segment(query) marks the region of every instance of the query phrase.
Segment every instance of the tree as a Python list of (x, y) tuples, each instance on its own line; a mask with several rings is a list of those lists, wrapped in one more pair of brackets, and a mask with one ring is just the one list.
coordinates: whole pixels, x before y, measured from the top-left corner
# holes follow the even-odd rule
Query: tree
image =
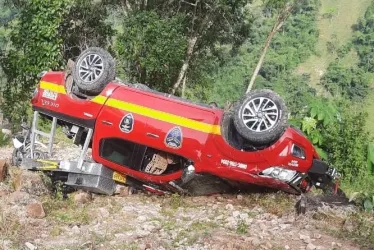
[[(186, 45), (182, 57), (178, 58), (179, 62), (179, 68), (177, 72), (170, 70), (168, 77), (164, 82), (173, 81), (169, 86), (169, 90), (174, 93), (182, 83), (191, 65), (195, 61), (197, 57), (203, 57), (210, 52), (210, 50), (220, 43), (227, 43), (231, 44), (235, 47), (242, 43), (247, 36), (249, 31), (248, 27), (252, 21), (247, 17), (245, 7), (248, 1), (244, 0), (235, 0), (231, 1), (225, 0), (185, 0), (181, 1), (171, 0), (135, 0), (131, 1), (111, 0), (110, 3), (118, 4), (121, 8), (125, 17), (124, 24), (128, 24), (126, 20), (135, 16), (142, 12), (145, 14), (154, 12), (158, 14), (159, 22), (174, 21), (179, 17), (180, 25), (175, 23), (177, 29), (183, 26), (183, 34)], [(128, 58), (124, 57), (123, 59), (131, 64), (137, 64), (137, 62), (131, 61), (135, 58)], [(139, 35), (142, 36), (142, 30), (138, 29)], [(172, 28), (169, 32), (175, 32)], [(143, 70), (147, 74), (147, 68)], [(134, 50), (132, 54), (138, 53)], [(158, 85), (151, 82), (153, 86)], [(156, 81), (162, 81), (161, 78)], [(128, 30), (125, 25), (124, 29)], [(135, 41), (138, 38), (134, 37)], [(142, 25), (135, 25), (139, 27)], [(165, 90), (164, 86), (161, 87)]]
[(174, 80), (178, 71), (182, 64), (182, 60), (187, 44), (184, 30), (183, 21), (184, 16), (180, 15), (169, 18), (163, 18), (154, 11), (143, 11), (135, 13), (124, 20), (123, 27), (123, 31), (117, 38), (117, 44), (116, 48), (120, 59), (120, 65), (122, 66), (127, 77), (134, 81), (145, 84), (146, 83), (161, 90), (167, 91)]
[(104, 23), (106, 16), (106, 9), (99, 3), (94, 3), (94, 1), (70, 0), (52, 0), (48, 1), (40, 0), (13, 0), (8, 2), (19, 10), (18, 18), (10, 34), (10, 38), (12, 47), (9, 51), (2, 52), (0, 63), (7, 80), (5, 86), (1, 87), (3, 100), (2, 109), (6, 117), (13, 121), (17, 120), (26, 113), (29, 103), (30, 96), (38, 81), (38, 76), (40, 72), (47, 70), (58, 70), (62, 69), (66, 59), (78, 54), (80, 49), (85, 46), (92, 45), (106, 45), (107, 39), (112, 33), (109, 25)]
[(321, 84), (334, 96), (342, 96), (346, 97), (351, 100), (361, 100), (366, 97), (369, 85), (369, 82), (363, 69), (357, 67), (353, 67), (347, 68), (341, 65), (337, 62), (333, 62), (335, 63), (330, 64), (325, 74), (321, 80)]
[(88, 0), (74, 0), (71, 5), (68, 12), (61, 25), (61, 34), (63, 41), (63, 57), (65, 61), (73, 58), (79, 55), (81, 51), (82, 51), (89, 47), (107, 47), (111, 41), (111, 37), (115, 34), (111, 24), (105, 20), (108, 16), (107, 5), (100, 1)]
[(28, 100), (32, 90), (37, 82), (37, 76), (41, 71), (51, 69), (57, 69), (62, 66), (61, 47), (63, 43), (60, 33), (60, 26), (63, 21), (68, 9), (70, 2), (62, 0), (53, 0), (49, 1), (37, 0), (30, 0), (25, 3), (19, 14), (19, 19), (10, 36), (13, 48), (5, 53), (1, 60), (1, 65), (7, 78), (6, 85), (2, 88), (4, 101), (2, 108), (6, 116), (16, 119), (25, 114)]
[(266, 7), (269, 9), (275, 9), (278, 14), (276, 20), (270, 33), (269, 34), (264, 46), (257, 64), (255, 68), (248, 86), (246, 93), (248, 93), (252, 88), (256, 78), (260, 70), (271, 42), (274, 36), (282, 27), (284, 23), (291, 14), (294, 9), (295, 9), (297, 2), (298, 1), (291, 0), (293, 1), (285, 0), (267, 0), (266, 3)]
[(359, 56), (360, 60), (359, 65), (366, 70), (370, 72), (374, 72), (374, 14), (374, 1), (367, 9), (363, 18), (360, 19), (357, 25), (356, 30), (354, 34), (353, 43), (356, 50)]

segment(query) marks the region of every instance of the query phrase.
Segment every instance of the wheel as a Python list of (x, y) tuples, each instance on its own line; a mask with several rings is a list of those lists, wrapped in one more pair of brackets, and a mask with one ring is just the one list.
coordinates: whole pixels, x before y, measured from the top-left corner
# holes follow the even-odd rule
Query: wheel
[(73, 68), (72, 73), (74, 81), (80, 90), (88, 94), (95, 95), (99, 94), (110, 81), (114, 80), (115, 76), (115, 62), (112, 56), (108, 52), (101, 48), (91, 47), (82, 52), (79, 56)]
[(13, 150), (12, 157), (12, 165), (15, 166), (19, 167), (21, 164), (23, 159), (23, 155), (21, 151), (22, 150), (20, 150), (16, 148)]
[(288, 125), (287, 120), (288, 113), (286, 105), (280, 96), (276, 93), (270, 90), (256, 90), (245, 95), (241, 101), (235, 106), (234, 112), (234, 125), (239, 134), (249, 142), (255, 145), (266, 145), (275, 141), (282, 135)]
[[(46, 154), (43, 152), (39, 150), (35, 149), (33, 151), (33, 157), (34, 155), (33, 159), (46, 159)], [(31, 151), (29, 151), (25, 154), (25, 158), (31, 158)]]

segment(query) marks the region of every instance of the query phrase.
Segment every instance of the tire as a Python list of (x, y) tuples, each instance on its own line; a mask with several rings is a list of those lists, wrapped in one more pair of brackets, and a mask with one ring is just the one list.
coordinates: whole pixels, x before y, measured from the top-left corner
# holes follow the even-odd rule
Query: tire
[(250, 143), (257, 146), (267, 145), (277, 140), (283, 133), (288, 125), (287, 121), (288, 115), (287, 107), (281, 97), (276, 93), (270, 90), (264, 89), (266, 90), (256, 90), (245, 95), (239, 103), (235, 105), (234, 114), (234, 125), (240, 135)]
[(21, 151), (19, 149), (15, 148), (12, 153), (12, 165), (18, 167), (21, 165), (23, 157), (23, 155)]
[(96, 95), (100, 93), (109, 82), (115, 79), (115, 62), (112, 56), (104, 49), (95, 47), (91, 47), (82, 52), (79, 56), (73, 68), (72, 73), (73, 79), (81, 92), (92, 95)]
[(233, 117), (234, 117), (234, 113), (232, 110), (228, 110), (224, 112), (224, 113), (221, 125), (221, 129), (222, 135), (225, 141), (231, 146), (239, 150), (243, 149), (243, 138), (237, 132), (234, 126)]
[[(33, 153), (34, 157), (33, 159), (46, 159), (46, 154), (40, 150), (35, 149), (34, 151), (33, 149)], [(29, 151), (25, 154), (25, 158), (31, 158), (31, 151)]]

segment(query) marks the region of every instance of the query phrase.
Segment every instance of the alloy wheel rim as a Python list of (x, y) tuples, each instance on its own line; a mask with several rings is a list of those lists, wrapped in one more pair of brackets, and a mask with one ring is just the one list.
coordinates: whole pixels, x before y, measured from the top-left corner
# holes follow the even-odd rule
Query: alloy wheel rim
[(271, 99), (264, 97), (259, 97), (253, 99), (246, 103), (243, 109), (242, 108), (241, 118), (244, 124), (250, 131), (257, 132), (262, 132), (267, 131), (273, 128), (277, 123), (279, 116), (279, 109), (277, 105)]
[(83, 58), (79, 66), (79, 77), (86, 83), (91, 83), (93, 82), (101, 76), (104, 71), (104, 66), (102, 57), (97, 54), (89, 54)]

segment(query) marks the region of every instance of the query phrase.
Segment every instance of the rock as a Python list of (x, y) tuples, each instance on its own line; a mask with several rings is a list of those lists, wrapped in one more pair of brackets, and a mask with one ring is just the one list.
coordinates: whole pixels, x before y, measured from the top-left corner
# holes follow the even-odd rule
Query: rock
[(40, 196), (48, 194), (49, 192), (42, 179), (41, 175), (35, 172), (27, 171), (20, 171), (18, 174), (14, 175), (14, 179), (13, 181), (16, 192), (17, 191), (25, 192), (32, 195)]
[(216, 200), (221, 201), (225, 200), (224, 199), (222, 196), (218, 196), (217, 195)]
[(347, 218), (349, 219), (346, 219), (343, 225), (343, 230), (344, 230), (350, 233), (354, 231), (355, 229), (355, 227), (351, 219)]
[(234, 208), (232, 204), (228, 204), (224, 207), (228, 210), (233, 210)]
[(127, 235), (120, 233), (118, 233), (113, 235), (117, 238), (125, 238), (126, 236)]
[(108, 217), (110, 215), (109, 211), (105, 208), (101, 207), (103, 208), (99, 208), (99, 212), (102, 218), (103, 217)]
[(29, 242), (26, 242), (25, 245), (27, 248), (27, 249), (31, 250), (35, 250), (38, 248)]
[(234, 211), (233, 213), (233, 217), (238, 217), (240, 214), (240, 212), (238, 211)]
[(5, 160), (4, 159), (0, 159), (0, 182), (4, 181), (6, 179), (8, 171), (7, 172), (8, 166)]
[(306, 248), (306, 250), (315, 250), (316, 248), (316, 246), (311, 243), (309, 243)]
[(11, 136), (12, 135), (12, 131), (8, 129), (3, 128), (2, 130), (1, 130), (4, 135)]
[(129, 194), (129, 188), (128, 186), (118, 185), (116, 187), (115, 195), (116, 194), (121, 197), (128, 196)]
[(30, 194), (23, 192), (17, 191), (10, 194), (9, 193), (8, 202), (10, 204), (17, 204), (26, 205), (30, 203)]
[(319, 239), (322, 237), (321, 234), (315, 233), (314, 236), (314, 238)]
[(250, 216), (246, 213), (242, 213), (239, 215), (240, 219), (245, 220), (247, 220), (249, 217)]
[(3, 197), (8, 195), (10, 193), (6, 190), (0, 190), (0, 197)]
[(222, 214), (218, 216), (217, 215), (216, 220), (222, 220), (223, 219), (223, 215)]
[(251, 240), (251, 244), (254, 246), (258, 246), (262, 243), (261, 242), (257, 237), (253, 237)]
[(147, 220), (148, 219), (144, 216), (138, 216), (137, 220), (140, 220), (138, 221), (143, 222)]
[(74, 194), (74, 202), (77, 204), (84, 204), (90, 202), (92, 199), (92, 195), (89, 193), (81, 191), (79, 191)]
[(310, 237), (308, 235), (300, 234), (299, 235), (300, 240), (310, 239)]
[(283, 247), (287, 250), (291, 248), (287, 245), (286, 245)]
[(243, 196), (241, 195), (237, 195), (236, 199), (237, 198), (239, 200), (243, 200)]
[(35, 202), (37, 203), (32, 203), (27, 205), (26, 208), (26, 212), (29, 217), (40, 218), (44, 218), (45, 216), (45, 212), (43, 207), (41, 203), (39, 202)]

